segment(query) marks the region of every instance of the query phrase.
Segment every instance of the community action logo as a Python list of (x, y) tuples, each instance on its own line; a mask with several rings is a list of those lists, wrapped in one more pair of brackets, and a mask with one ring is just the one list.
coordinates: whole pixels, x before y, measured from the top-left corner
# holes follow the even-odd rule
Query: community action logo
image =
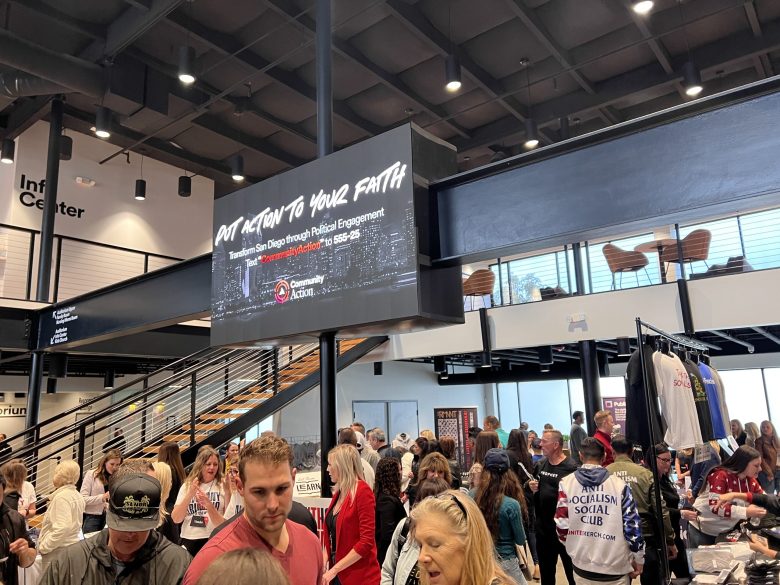
[(286, 302), (290, 298), (291, 288), (289, 284), (286, 280), (281, 280), (276, 283), (274, 290), (275, 299), (277, 303), (281, 304)]
[(313, 298), (315, 295), (314, 285), (322, 285), (325, 279), (325, 275), (317, 275), (311, 278), (289, 281), (285, 280), (281, 280), (277, 282), (274, 288), (274, 294), (276, 302), (280, 304), (285, 302), (290, 299)]

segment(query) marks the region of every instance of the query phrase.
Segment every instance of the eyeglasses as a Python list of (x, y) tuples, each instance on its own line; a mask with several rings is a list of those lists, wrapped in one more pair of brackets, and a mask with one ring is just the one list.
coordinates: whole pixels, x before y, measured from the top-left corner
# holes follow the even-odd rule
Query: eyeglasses
[(672, 460), (671, 457), (667, 458), (659, 456), (657, 456), (657, 459), (663, 462), (667, 463), (671, 463)]

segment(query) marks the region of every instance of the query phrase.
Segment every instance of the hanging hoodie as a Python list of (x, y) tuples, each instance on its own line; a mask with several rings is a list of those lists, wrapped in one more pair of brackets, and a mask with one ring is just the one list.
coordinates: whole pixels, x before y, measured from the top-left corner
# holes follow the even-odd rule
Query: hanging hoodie
[(653, 426), (653, 433), (657, 442), (663, 439), (666, 432), (666, 424), (658, 409), (658, 395), (655, 372), (653, 364), (653, 347), (645, 342), (640, 349), (644, 352), (645, 361), (647, 368), (647, 377), (648, 381), (646, 390), (642, 371), (639, 350), (635, 351), (629, 359), (626, 374), (626, 397), (627, 419), (631, 421), (625, 430), (625, 436), (634, 443), (638, 443), (645, 449), (649, 447), (651, 442), (646, 403), (645, 392), (649, 393), (651, 406), (651, 419)]
[(696, 409), (699, 426), (703, 441), (709, 441), (715, 439), (707, 393), (697, 364), (687, 358), (683, 363), (688, 374), (691, 385), (691, 389)]
[(660, 407), (667, 424), (667, 430), (663, 440), (670, 446), (675, 449), (691, 448), (703, 442), (689, 376), (680, 359), (675, 354), (667, 355), (661, 352), (655, 352), (652, 357)]
[(727, 406), (725, 395), (725, 387), (721, 377), (717, 369), (713, 366), (709, 364), (710, 371), (712, 372), (714, 380), (716, 384), (722, 418), (725, 424), (727, 436), (730, 434), (730, 422), (731, 418)]
[(644, 564), (644, 542), (641, 532), (641, 521), (629, 487), (624, 481), (598, 465), (585, 464), (575, 472), (561, 479), (555, 520), (558, 537), (572, 560), (575, 572), (584, 579), (604, 580), (608, 576), (621, 577), (633, 571), (632, 561), (638, 565)]
[(712, 422), (714, 436), (717, 440), (728, 436), (727, 426), (728, 420), (723, 418), (723, 411), (720, 396), (718, 390), (716, 378), (710, 367), (703, 362), (699, 362), (698, 366), (705, 389)]

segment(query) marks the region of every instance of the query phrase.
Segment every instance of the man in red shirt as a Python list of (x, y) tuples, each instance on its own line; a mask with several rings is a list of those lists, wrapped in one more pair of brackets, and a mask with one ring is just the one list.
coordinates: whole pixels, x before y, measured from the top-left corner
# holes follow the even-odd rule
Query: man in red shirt
[(277, 437), (263, 437), (253, 441), (244, 448), (239, 457), (237, 487), (244, 500), (245, 507), (241, 517), (227, 526), (210, 539), (193, 560), (184, 578), (182, 585), (194, 585), (205, 570), (217, 557), (231, 550), (252, 547), (267, 551), (279, 562), (290, 577), (292, 585), (320, 585), (323, 572), (323, 558), (321, 546), (317, 537), (305, 527), (288, 519), (292, 504), (295, 471), (292, 467), (293, 459), (292, 450), (284, 439)]
[(614, 452), (611, 445), (611, 435), (614, 424), (614, 420), (612, 414), (606, 410), (599, 410), (594, 417), (594, 421), (597, 429), (593, 436), (604, 446), (605, 452), (605, 456), (601, 466), (605, 467), (614, 462)]

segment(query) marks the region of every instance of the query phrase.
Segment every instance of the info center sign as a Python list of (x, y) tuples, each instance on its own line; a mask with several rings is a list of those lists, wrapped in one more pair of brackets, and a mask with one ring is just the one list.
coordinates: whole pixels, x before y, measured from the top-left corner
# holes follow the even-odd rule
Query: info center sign
[[(426, 197), (428, 191), (416, 186), (414, 168), (432, 165), (413, 162), (414, 141), (427, 140), (409, 124), (224, 197), (215, 201), (212, 277), (212, 345), (288, 342), (293, 337), (306, 337), (333, 330), (390, 332), (400, 325), (430, 318), (453, 322), (463, 315), (435, 315), (421, 298), (421, 288), (428, 288), (432, 268), (420, 266), (415, 198)], [(442, 144), (427, 148), (428, 157), (450, 153)]]

